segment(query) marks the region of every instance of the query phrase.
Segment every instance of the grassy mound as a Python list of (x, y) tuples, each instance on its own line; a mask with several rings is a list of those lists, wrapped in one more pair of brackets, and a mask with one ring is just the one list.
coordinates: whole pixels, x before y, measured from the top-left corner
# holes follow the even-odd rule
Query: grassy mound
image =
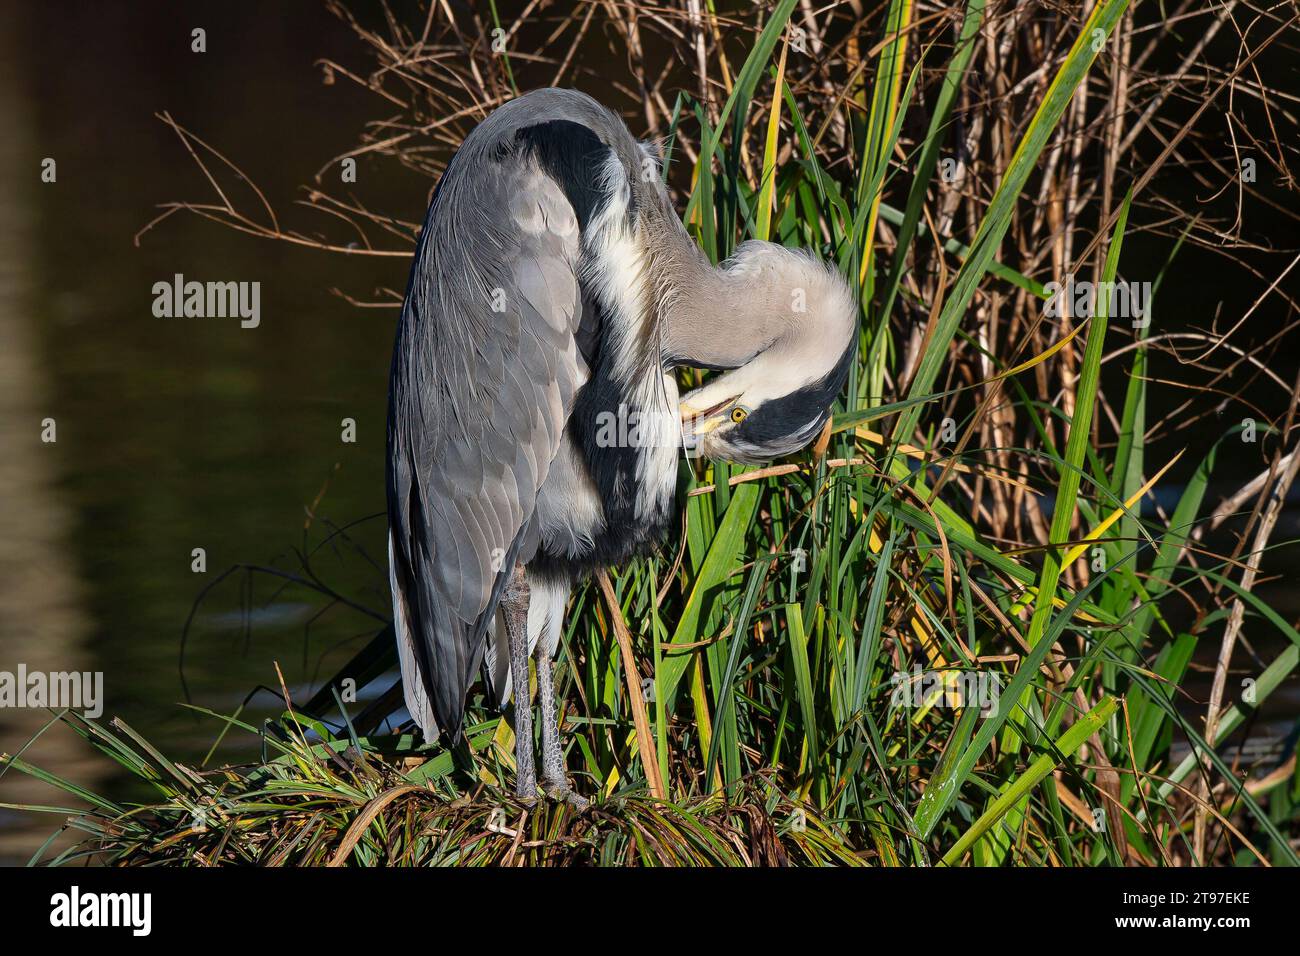
[[(120, 721), (109, 727), (67, 716), (66, 723), (157, 793), (157, 800), (133, 806), (119, 805), (45, 773), (20, 758), (4, 756), (0, 763), (43, 779), (93, 807), (70, 817), (64, 827), (84, 835), (74, 847), (36, 862), (60, 865), (83, 861), (118, 866), (188, 865), (327, 866), (731, 866), (860, 865), (863, 859), (847, 845), (843, 834), (805, 807), (790, 802), (759, 776), (727, 792), (685, 805), (651, 798), (639, 787), (627, 787), (582, 809), (546, 798), (526, 803), (488, 782), (458, 793), (444, 759), (412, 755), (409, 738), (309, 744), (310, 727), (288, 720), (264, 740), (280, 755), (262, 763), (199, 772), (169, 760)], [(26, 808), (64, 814), (64, 807)]]

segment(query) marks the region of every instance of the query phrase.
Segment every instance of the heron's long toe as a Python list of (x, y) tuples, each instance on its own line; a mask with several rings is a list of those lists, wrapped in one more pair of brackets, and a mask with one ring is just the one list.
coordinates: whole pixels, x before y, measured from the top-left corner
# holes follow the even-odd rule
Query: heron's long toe
[(556, 781), (544, 781), (544, 792), (547, 797), (558, 802), (566, 802), (579, 810), (587, 808), (590, 804), (588, 800), (575, 792), (570, 785), (566, 777)]

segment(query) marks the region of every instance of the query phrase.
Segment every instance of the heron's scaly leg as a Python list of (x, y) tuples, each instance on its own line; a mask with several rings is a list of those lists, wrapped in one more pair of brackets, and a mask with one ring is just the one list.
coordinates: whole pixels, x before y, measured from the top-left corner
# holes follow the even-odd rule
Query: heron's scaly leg
[(558, 726), (558, 710), (554, 690), (554, 680), (551, 656), (543, 642), (539, 642), (535, 655), (538, 677), (539, 706), (541, 713), (542, 782), (548, 795), (557, 799), (563, 799), (581, 808), (587, 806), (587, 801), (573, 792), (565, 772), (562, 749)]
[(527, 626), (529, 590), (522, 566), (516, 570), (502, 597), (502, 605), (510, 648), (511, 662), (511, 676), (513, 691), (516, 770), (516, 796), (527, 799), (535, 799), (537, 792), (533, 750), (532, 721), (528, 661), (529, 655)]
[(558, 717), (554, 691), (552, 662), (543, 642), (539, 642), (535, 656), (538, 680), (538, 704), (541, 715), (542, 782), (548, 791), (568, 790), (564, 769), (558, 730)]

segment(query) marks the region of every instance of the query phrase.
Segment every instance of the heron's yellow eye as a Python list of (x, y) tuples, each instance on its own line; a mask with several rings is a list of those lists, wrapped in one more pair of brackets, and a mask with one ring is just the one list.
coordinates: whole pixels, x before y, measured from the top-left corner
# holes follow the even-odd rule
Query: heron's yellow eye
[(738, 406), (731, 411), (731, 420), (735, 423), (739, 423), (744, 421), (748, 415), (748, 411), (744, 408)]

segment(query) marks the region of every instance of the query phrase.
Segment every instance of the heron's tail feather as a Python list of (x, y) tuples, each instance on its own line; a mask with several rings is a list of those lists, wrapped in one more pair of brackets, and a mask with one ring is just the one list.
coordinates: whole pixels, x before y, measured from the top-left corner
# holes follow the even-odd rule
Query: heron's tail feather
[(417, 637), (414, 632), (403, 589), (399, 587), (396, 576), (391, 532), (388, 540), (390, 585), (393, 598), (394, 623), (403, 682), (404, 699), (409, 713), (421, 730), (426, 742), (431, 744), (439, 737), (440, 729), (434, 715), (434, 707), (426, 688), (426, 680), (420, 669), (420, 657), (413, 642)]
[(489, 631), (484, 664), (484, 672), (488, 687), (488, 699), (494, 702), (499, 709), (504, 710), (509, 701), (512, 689), (510, 652), (508, 633), (505, 626), (504, 615), (499, 610)]

